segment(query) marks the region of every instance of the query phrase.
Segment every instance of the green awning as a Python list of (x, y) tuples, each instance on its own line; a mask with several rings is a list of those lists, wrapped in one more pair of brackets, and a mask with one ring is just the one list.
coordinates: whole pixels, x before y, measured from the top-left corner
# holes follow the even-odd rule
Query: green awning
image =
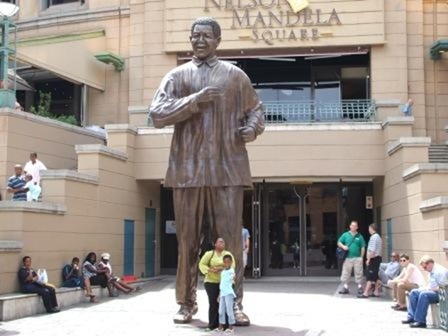
[(121, 71), (124, 70), (124, 60), (121, 56), (111, 52), (106, 51), (104, 52), (96, 53), (95, 55), (96, 59), (104, 63), (113, 65), (117, 71)]
[(441, 58), (441, 54), (447, 51), (448, 51), (448, 39), (442, 39), (444, 40), (439, 40), (434, 43), (433, 44), (430, 49), (430, 55), (432, 60), (437, 60)]

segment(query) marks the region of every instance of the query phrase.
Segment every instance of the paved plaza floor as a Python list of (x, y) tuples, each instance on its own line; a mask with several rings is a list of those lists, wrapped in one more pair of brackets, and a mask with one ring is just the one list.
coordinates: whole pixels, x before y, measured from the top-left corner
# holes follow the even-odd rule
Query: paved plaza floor
[[(336, 293), (338, 285), (335, 281), (298, 282), (293, 279), (272, 278), (259, 281), (250, 279), (245, 286), (245, 312), (251, 317), (252, 326), (236, 328), (235, 335), (268, 336), (274, 335), (289, 336), (401, 336), (423, 335), (427, 336), (448, 335), (444, 331), (432, 329), (412, 329), (400, 323), (406, 317), (406, 313), (393, 311), (390, 307), (391, 303), (388, 299), (358, 299), (353, 295), (341, 296)], [(74, 335), (87, 336), (129, 336), (133, 335), (178, 336), (216, 334), (205, 332), (207, 309), (207, 298), (202, 286), (198, 293), (199, 311), (191, 325), (174, 325), (171, 319), (177, 308), (174, 302), (174, 276), (149, 282), (140, 294), (124, 296), (114, 299), (106, 299), (94, 304), (85, 303), (53, 315), (41, 315), (8, 322), (1, 322), (0, 327), (0, 336), (26, 335), (35, 336), (70, 336)]]

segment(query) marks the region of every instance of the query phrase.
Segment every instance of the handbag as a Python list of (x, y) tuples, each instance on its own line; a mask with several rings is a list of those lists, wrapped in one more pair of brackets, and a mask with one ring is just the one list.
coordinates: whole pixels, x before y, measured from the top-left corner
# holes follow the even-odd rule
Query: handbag
[(358, 237), (359, 233), (357, 233), (353, 238), (349, 245), (347, 245), (348, 249), (348, 250), (345, 250), (339, 247), (337, 247), (336, 252), (336, 256), (339, 261), (345, 261), (346, 257), (347, 259), (348, 252), (349, 249), (352, 244), (357, 237)]

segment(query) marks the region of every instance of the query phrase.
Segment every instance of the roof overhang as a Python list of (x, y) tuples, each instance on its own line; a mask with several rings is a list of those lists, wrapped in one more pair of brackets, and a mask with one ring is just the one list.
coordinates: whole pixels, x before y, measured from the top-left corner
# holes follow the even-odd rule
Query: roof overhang
[(28, 39), (19, 41), (17, 48), (17, 57), (20, 61), (53, 73), (60, 77), (77, 84), (85, 84), (93, 88), (104, 91), (105, 87), (105, 74), (107, 65), (99, 61), (94, 55), (106, 49), (106, 39), (104, 30), (86, 32), (62, 35), (46, 36)]
[(443, 53), (447, 51), (448, 51), (448, 39), (443, 39), (435, 42), (434, 42), (430, 48), (430, 55), (432, 60), (436, 60), (440, 59)]

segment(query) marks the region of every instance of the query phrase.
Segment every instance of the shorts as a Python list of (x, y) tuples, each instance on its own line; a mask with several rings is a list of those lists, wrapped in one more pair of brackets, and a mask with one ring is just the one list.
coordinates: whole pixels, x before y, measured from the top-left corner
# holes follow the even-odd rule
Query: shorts
[(367, 281), (376, 282), (379, 278), (379, 270), (382, 259), (380, 255), (371, 259), (370, 260), (369, 264), (367, 267), (366, 275), (366, 279)]
[(108, 280), (106, 275), (104, 274), (99, 274), (90, 278), (90, 282), (92, 286), (100, 285), (102, 288), (106, 288), (108, 283)]

